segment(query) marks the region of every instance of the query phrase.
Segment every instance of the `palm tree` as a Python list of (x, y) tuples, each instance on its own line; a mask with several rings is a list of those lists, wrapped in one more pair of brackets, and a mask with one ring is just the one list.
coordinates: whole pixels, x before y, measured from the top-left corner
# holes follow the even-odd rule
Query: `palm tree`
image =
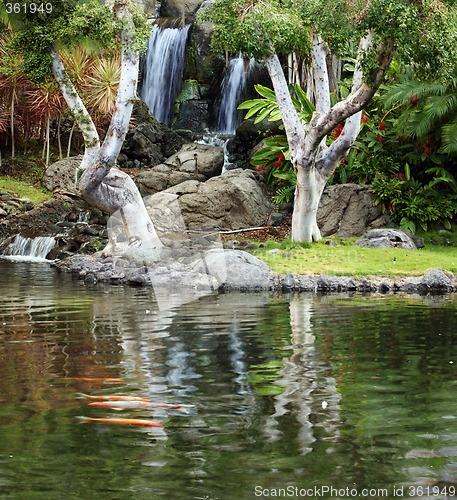
[(45, 140), (43, 150), (43, 157), (46, 157), (46, 165), (48, 166), (50, 162), (50, 137), (51, 121), (54, 116), (57, 120), (57, 135), (60, 159), (62, 156), (62, 151), (60, 137), (60, 124), (62, 116), (66, 107), (65, 101), (59, 88), (55, 82), (49, 82), (27, 93), (31, 103), (31, 110), (38, 120), (45, 122)]
[(451, 154), (457, 154), (457, 75), (445, 82), (426, 82), (410, 79), (393, 85), (383, 98), (384, 106), (388, 109), (400, 104), (405, 106), (398, 120), (398, 128), (405, 137), (423, 139), (432, 134), (442, 143), (439, 152)]
[(22, 60), (17, 57), (13, 57), (5, 47), (6, 47), (10, 31), (6, 30), (0, 37), (0, 95), (7, 104), (9, 112), (10, 122), (11, 148), (11, 156), (14, 160), (15, 154), (16, 135), (15, 133), (17, 128), (15, 119), (17, 115), (16, 110), (16, 105), (23, 90), (27, 83), (27, 79), (23, 75), (21, 70)]

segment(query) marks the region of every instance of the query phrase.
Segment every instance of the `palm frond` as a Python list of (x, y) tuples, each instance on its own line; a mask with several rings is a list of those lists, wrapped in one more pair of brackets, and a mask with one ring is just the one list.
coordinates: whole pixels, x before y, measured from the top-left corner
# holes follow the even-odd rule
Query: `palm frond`
[(457, 154), (457, 120), (449, 124), (443, 126), (442, 133), (443, 147), (442, 145), (441, 151), (445, 153), (452, 154)]
[(449, 93), (451, 94), (435, 95), (427, 97), (426, 106), (423, 112), (425, 119), (436, 122), (440, 121), (451, 115), (455, 114), (457, 111), (457, 93)]
[(419, 99), (433, 95), (441, 95), (445, 93), (447, 89), (447, 87), (439, 82), (421, 82), (414, 80), (408, 80), (397, 84), (391, 85), (383, 100), (385, 109), (389, 109), (397, 103), (407, 104), (414, 95)]

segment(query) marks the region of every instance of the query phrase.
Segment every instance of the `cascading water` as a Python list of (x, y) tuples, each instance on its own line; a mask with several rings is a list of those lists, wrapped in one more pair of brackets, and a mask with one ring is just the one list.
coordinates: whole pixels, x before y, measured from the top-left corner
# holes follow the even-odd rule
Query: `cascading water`
[(142, 97), (157, 120), (169, 124), (172, 106), (177, 94), (182, 77), (185, 60), (185, 55), (188, 33), (190, 26), (189, 24), (183, 27), (171, 27), (164, 25), (157, 25), (153, 28), (149, 41), (141, 92)]
[(55, 237), (47, 237), (25, 238), (18, 234), (9, 243), (4, 249), (1, 257), (6, 258), (12, 258), (16, 260), (25, 260), (44, 261), (49, 253), (55, 246)]
[(221, 94), (220, 103), (217, 115), (216, 133), (229, 135), (233, 135), (241, 119), (241, 115), (237, 108), (241, 101), (243, 92), (250, 71), (254, 65), (254, 61), (252, 58), (248, 63), (241, 55), (230, 60), (228, 67), (221, 86)]

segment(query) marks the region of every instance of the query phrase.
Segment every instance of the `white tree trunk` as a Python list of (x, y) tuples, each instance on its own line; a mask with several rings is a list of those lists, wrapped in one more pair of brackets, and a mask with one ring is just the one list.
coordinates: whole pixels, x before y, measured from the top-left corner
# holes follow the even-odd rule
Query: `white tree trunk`
[(309, 168), (298, 167), (296, 171), (297, 175), (297, 181), (293, 214), (292, 219), (292, 223), (291, 240), (299, 242), (306, 242), (319, 241), (322, 237), (317, 222), (317, 213), (320, 200), (326, 181), (315, 167), (307, 167)]
[(113, 11), (123, 27), (120, 35), (122, 47), (121, 73), (116, 102), (109, 128), (102, 146), (100, 146), (98, 134), (88, 112), (68, 76), (56, 48), (51, 49), (54, 76), (58, 82), (75, 120), (82, 132), (85, 143), (85, 155), (81, 166), (83, 172), (79, 182), (79, 188), (83, 197), (92, 205), (112, 215), (112, 226), (116, 229), (110, 236), (110, 242), (104, 251), (105, 255), (115, 255), (123, 256), (139, 263), (149, 264), (157, 261), (160, 257), (162, 246), (138, 189), (130, 176), (114, 167), (128, 129), (136, 93), (139, 68), (139, 53), (131, 49), (134, 43), (133, 34), (134, 27), (128, 8), (129, 0), (115, 0)]
[[(378, 68), (372, 75), (371, 85), (363, 81), (363, 76), (360, 62), (367, 52), (372, 49), (373, 39), (371, 32), (361, 39), (351, 93), (348, 97), (342, 100), (332, 107), (330, 97), (330, 86), (327, 63), (328, 50), (318, 33), (312, 33), (311, 69), (316, 111), (308, 124), (301, 123), (291, 100), (283, 70), (276, 55), (266, 57), (265, 62), (272, 81), (281, 115), (289, 144), (291, 161), (294, 167), (297, 178), (291, 236), (294, 241), (309, 242), (320, 240), (321, 236), (317, 223), (317, 212), (321, 196), (327, 180), (354, 142), (360, 130), (360, 117), (361, 111), (371, 99), (384, 78), (393, 55), (393, 44), (389, 41), (376, 48)], [(339, 124), (345, 122), (341, 135), (329, 147), (326, 143), (327, 135)]]

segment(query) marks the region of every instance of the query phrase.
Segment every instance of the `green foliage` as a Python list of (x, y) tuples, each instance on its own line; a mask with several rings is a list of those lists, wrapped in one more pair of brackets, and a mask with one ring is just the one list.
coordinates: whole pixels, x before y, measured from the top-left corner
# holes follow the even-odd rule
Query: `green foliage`
[(453, 154), (457, 153), (457, 142), (456, 138), (457, 124), (457, 75), (445, 81), (421, 81), (409, 78), (402, 82), (392, 85), (383, 99), (385, 108), (397, 105), (403, 106), (401, 115), (398, 120), (397, 126), (400, 133), (407, 138), (417, 138), (424, 141), (428, 135), (433, 134), (441, 143), (440, 152)]
[[(252, 165), (256, 166), (257, 171), (267, 170), (266, 178), (267, 184), (276, 190), (276, 195), (273, 197), (277, 204), (292, 201), (296, 182), (296, 176), (290, 160), (290, 153), (287, 138), (283, 134), (266, 138), (262, 141), (262, 148), (255, 152), (251, 159)], [(256, 85), (255, 89), (262, 98), (245, 101), (239, 105), (237, 109), (247, 109), (246, 119), (255, 117), (254, 123), (258, 123), (266, 119), (270, 121), (280, 121), (281, 117), (278, 105), (274, 91), (261, 85)], [(292, 99), (293, 103), (298, 112), (300, 120), (304, 123), (309, 122), (315, 109), (314, 105), (310, 102), (303, 90), (298, 84), (293, 88)]]
[(294, 50), (309, 52), (309, 26), (304, 23), (293, 1), (269, 0), (216, 0), (212, 7), (199, 16), (200, 21), (209, 20), (215, 23), (215, 29), (213, 33), (211, 43), (214, 50), (225, 50), (236, 53), (242, 51), (256, 57), (261, 57), (273, 51), (286, 54)]
[[(14, 28), (12, 37), (7, 48), (13, 54), (20, 54), (23, 59), (22, 72), (33, 81), (37, 83), (42, 83), (52, 78), (49, 49), (52, 44), (57, 43), (60, 48), (73, 48), (79, 45), (84, 45), (89, 40), (100, 49), (113, 49), (118, 45), (117, 36), (123, 26), (114, 19), (110, 10), (103, 0), (67, 0), (63, 2), (52, 2), (53, 7), (51, 12), (36, 15), (26, 12), (18, 14), (11, 14), (9, 18)], [(145, 43), (150, 31), (143, 13), (136, 6), (130, 6), (134, 28), (132, 35), (132, 50), (146, 49)]]
[[(382, 202), (387, 204), (393, 220), (400, 225), (400, 229), (408, 229), (415, 233), (417, 224), (425, 231), (430, 223), (436, 224), (441, 223), (449, 230), (453, 218), (457, 212), (457, 183), (451, 174), (443, 169), (437, 167), (426, 172), (430, 174), (435, 174), (427, 184), (401, 173), (388, 176), (382, 172), (378, 172), (372, 182), (372, 188), (376, 198), (376, 203)], [(443, 196), (443, 184), (449, 184), (453, 192), (453, 195)]]

